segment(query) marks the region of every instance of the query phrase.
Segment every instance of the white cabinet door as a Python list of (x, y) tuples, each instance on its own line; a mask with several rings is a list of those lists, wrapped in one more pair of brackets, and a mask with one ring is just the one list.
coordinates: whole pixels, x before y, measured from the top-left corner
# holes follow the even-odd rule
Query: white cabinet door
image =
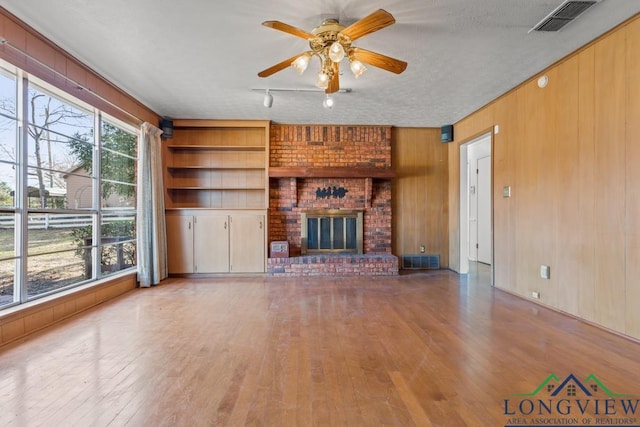
[(168, 252), (168, 265), (169, 273), (175, 274), (188, 273), (193, 273), (194, 262), (193, 217), (191, 216), (167, 215), (166, 221)]
[(231, 224), (230, 233), (230, 271), (233, 273), (263, 273), (265, 270), (265, 216), (252, 214), (235, 214), (230, 217)]
[(194, 247), (195, 253), (195, 273), (218, 273), (229, 272), (229, 217), (226, 215), (197, 215), (195, 219)]

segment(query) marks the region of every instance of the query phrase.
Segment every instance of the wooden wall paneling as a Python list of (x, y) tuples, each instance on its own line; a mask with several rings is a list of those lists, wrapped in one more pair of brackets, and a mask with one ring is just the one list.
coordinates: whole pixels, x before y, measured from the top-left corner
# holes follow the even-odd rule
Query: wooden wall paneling
[(519, 105), (518, 112), (523, 118), (522, 134), (518, 138), (519, 148), (516, 160), (516, 177), (517, 187), (512, 189), (515, 205), (517, 239), (516, 243), (518, 248), (515, 259), (517, 292), (522, 295), (530, 298), (533, 291), (543, 292), (547, 289), (541, 289), (538, 270), (542, 254), (539, 232), (545, 225), (541, 216), (539, 202), (545, 198), (537, 195), (545, 191), (540, 189), (539, 177), (544, 173), (543, 166), (540, 162), (540, 151), (539, 144), (542, 137), (539, 132), (544, 121), (542, 117), (541, 98), (543, 93), (533, 81), (519, 89), (522, 95)]
[(100, 283), (91, 287), (76, 289), (66, 294), (61, 295), (54, 299), (38, 301), (34, 301), (31, 305), (24, 306), (20, 310), (11, 312), (3, 312), (0, 318), (0, 346), (22, 338), (31, 333), (49, 326), (59, 321), (76, 314), (90, 307), (116, 297), (136, 288), (136, 273), (132, 272)]
[(480, 109), (472, 115), (465, 118), (454, 125), (454, 136), (455, 140), (458, 144), (466, 142), (475, 137), (485, 130), (491, 128), (494, 123), (494, 104), (492, 103)]
[(579, 268), (575, 277), (579, 284), (577, 315), (591, 321), (595, 321), (595, 261), (596, 239), (595, 198), (596, 175), (595, 162), (595, 139), (594, 135), (595, 105), (594, 92), (595, 88), (594, 73), (594, 47), (590, 47), (578, 55), (579, 65), (578, 86), (578, 121), (579, 143), (577, 155), (579, 160), (579, 182), (577, 190), (579, 195), (577, 210), (573, 219), (578, 224), (581, 231), (579, 253)]
[(500, 126), (500, 132), (493, 135), (492, 159), (493, 165), (493, 212), (494, 286), (515, 292), (515, 260), (514, 256), (515, 250), (514, 203), (515, 192), (508, 198), (503, 197), (503, 190), (504, 186), (510, 186), (513, 192), (517, 187), (515, 179), (514, 166), (518, 141), (518, 103), (519, 91), (507, 96), (495, 103), (495, 124)]
[(427, 236), (437, 236), (437, 239), (432, 239), (427, 249), (431, 248), (433, 252), (441, 255), (441, 267), (449, 267), (449, 253), (448, 238), (449, 234), (448, 223), (449, 204), (448, 200), (448, 148), (440, 140), (440, 130), (437, 129), (429, 134), (429, 140), (434, 142), (429, 145), (433, 148), (430, 157), (430, 165), (428, 169), (428, 179), (427, 186), (428, 190), (426, 203), (430, 211), (429, 216), (433, 218), (437, 218), (437, 221), (427, 221)]
[[(558, 226), (558, 215), (557, 210), (558, 200), (557, 189), (559, 185), (558, 176), (558, 143), (556, 129), (558, 125), (558, 104), (564, 101), (558, 94), (562, 89), (558, 77), (559, 73), (557, 67), (549, 70), (545, 73), (550, 80), (546, 88), (540, 88), (535, 84), (535, 91), (538, 98), (533, 104), (537, 106), (540, 127), (536, 131), (528, 133), (532, 145), (536, 147), (534, 159), (538, 163), (537, 176), (532, 176), (532, 189), (534, 193), (534, 204), (530, 206), (531, 212), (537, 221), (532, 237), (536, 240), (534, 255), (531, 259), (532, 263), (526, 266), (527, 270), (533, 268), (531, 284), (537, 283), (537, 289), (540, 293), (540, 299), (547, 304), (557, 308), (559, 279), (554, 272), (560, 267), (556, 262), (558, 246), (558, 237), (556, 233)], [(541, 279), (540, 274), (540, 265), (547, 265), (551, 267), (552, 274), (549, 280)]]
[[(635, 167), (639, 159), (639, 69), (635, 53), (638, 49), (640, 17), (635, 18), (577, 52), (546, 70), (551, 80), (545, 92), (536, 86), (537, 75), (455, 125), (457, 145), (449, 147), (449, 185), (450, 267), (457, 270), (458, 242), (459, 144), (485, 129), (492, 105), (495, 110), (495, 123), (500, 125), (501, 133), (496, 136), (496, 155), (501, 156), (501, 138), (508, 138), (507, 155), (512, 174), (512, 195), (510, 201), (511, 231), (503, 233), (504, 223), (494, 220), (494, 241), (497, 259), (495, 269), (496, 285), (531, 299), (533, 290), (541, 292), (541, 302), (576, 314), (582, 318), (637, 338), (640, 337), (640, 315), (635, 306), (640, 298), (640, 289), (634, 280), (640, 272), (640, 212), (638, 188), (640, 168)], [(511, 248), (513, 268), (510, 275), (502, 268), (501, 250), (506, 247)], [(500, 157), (495, 157), (495, 195), (501, 190), (500, 178), (508, 169), (500, 166)], [(540, 280), (539, 266), (546, 263), (551, 263), (551, 281)], [(575, 75), (577, 59), (577, 86), (568, 75)], [(515, 121), (505, 119), (512, 110)], [(500, 207), (496, 205), (494, 215), (501, 215)], [(503, 285), (503, 277), (509, 277), (509, 285)], [(577, 97), (577, 111), (571, 111)], [(548, 97), (549, 90), (559, 93)]]
[(416, 223), (417, 219), (416, 214), (419, 210), (418, 193), (419, 179), (426, 172), (420, 169), (417, 152), (417, 146), (422, 143), (419, 137), (420, 130), (409, 128), (393, 128), (392, 133), (392, 167), (398, 171), (396, 178), (392, 181), (392, 210), (393, 214), (392, 249), (393, 253), (399, 256), (418, 253), (418, 249), (416, 241), (417, 234)]
[(625, 186), (626, 182), (625, 167), (625, 116), (626, 97), (625, 72), (626, 56), (624, 31), (618, 31), (607, 36), (595, 45), (595, 156), (596, 184), (595, 188), (596, 242), (595, 270), (596, 284), (596, 321), (600, 324), (618, 331), (623, 331), (625, 326), (625, 244)]
[(640, 55), (640, 19), (627, 26), (627, 37), (626, 54), (627, 68), (626, 145), (626, 170), (627, 174), (626, 197), (626, 301), (626, 321), (625, 330), (627, 334), (640, 338), (640, 311), (638, 307), (640, 300), (640, 250), (640, 166), (640, 113)]
[(447, 186), (448, 175), (447, 168), (447, 155), (448, 145), (440, 142), (440, 128), (392, 128), (392, 156), (393, 166), (398, 172), (392, 183), (393, 225), (393, 253), (399, 255), (418, 254), (420, 245), (424, 245), (426, 254), (440, 254), (441, 267), (449, 267), (449, 257), (447, 223), (448, 219)]
[(558, 85), (555, 91), (557, 98), (555, 103), (556, 109), (554, 116), (556, 121), (555, 130), (555, 142), (557, 161), (557, 172), (555, 176), (555, 204), (557, 218), (552, 238), (556, 243), (556, 255), (551, 267), (553, 284), (557, 292), (557, 308), (569, 313), (577, 314), (581, 283), (575, 280), (581, 270), (580, 257), (582, 234), (579, 221), (574, 220), (581, 213), (575, 212), (580, 200), (580, 178), (578, 126), (579, 106), (579, 58), (574, 56), (558, 65), (556, 77)]

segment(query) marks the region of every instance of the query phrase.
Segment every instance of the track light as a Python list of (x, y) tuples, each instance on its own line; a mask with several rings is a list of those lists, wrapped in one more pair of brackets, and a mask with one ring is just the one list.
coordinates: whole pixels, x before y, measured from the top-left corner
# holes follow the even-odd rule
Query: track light
[(323, 107), (326, 109), (331, 109), (333, 106), (335, 102), (334, 98), (327, 94), (326, 97), (323, 102)]
[[(270, 88), (266, 89), (260, 88), (254, 88), (250, 91), (260, 92), (260, 93), (264, 92), (263, 105), (267, 108), (271, 108), (273, 103), (273, 99), (272, 92), (296, 92), (300, 93), (313, 92), (326, 92), (322, 89), (310, 88)], [(335, 104), (335, 98), (330, 94), (325, 94), (322, 104), (324, 108), (331, 109)], [(333, 93), (351, 93), (353, 89), (349, 88), (341, 88)]]
[(270, 93), (269, 89), (266, 89), (264, 98), (263, 103), (263, 105), (267, 108), (271, 108), (273, 103), (273, 97)]

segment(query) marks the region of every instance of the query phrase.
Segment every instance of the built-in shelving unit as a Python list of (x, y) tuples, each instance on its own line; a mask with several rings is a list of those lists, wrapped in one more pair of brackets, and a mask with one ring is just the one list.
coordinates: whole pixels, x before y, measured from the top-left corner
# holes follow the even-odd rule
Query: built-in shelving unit
[(168, 209), (202, 208), (207, 209), (268, 209), (268, 157), (269, 121), (174, 120), (174, 136), (165, 143), (165, 171), (166, 205)]
[(169, 249), (169, 274), (264, 273), (266, 268), (267, 209), (268, 205), (269, 121), (174, 120), (173, 138), (165, 140), (163, 149), (165, 198), (167, 214), (167, 237)]

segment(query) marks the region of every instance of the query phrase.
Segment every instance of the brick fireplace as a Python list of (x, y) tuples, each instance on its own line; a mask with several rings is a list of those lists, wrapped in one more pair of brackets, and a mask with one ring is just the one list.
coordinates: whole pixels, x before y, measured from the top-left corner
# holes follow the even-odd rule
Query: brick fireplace
[[(269, 241), (288, 241), (290, 250), (290, 259), (268, 259), (269, 274), (305, 275), (310, 274), (397, 274), (397, 258), (391, 254), (391, 179), (394, 175), (391, 165), (391, 128), (387, 126), (305, 126), (272, 124), (270, 142), (270, 174)], [(301, 256), (302, 213), (321, 211), (362, 211), (362, 254), (317, 254)]]

